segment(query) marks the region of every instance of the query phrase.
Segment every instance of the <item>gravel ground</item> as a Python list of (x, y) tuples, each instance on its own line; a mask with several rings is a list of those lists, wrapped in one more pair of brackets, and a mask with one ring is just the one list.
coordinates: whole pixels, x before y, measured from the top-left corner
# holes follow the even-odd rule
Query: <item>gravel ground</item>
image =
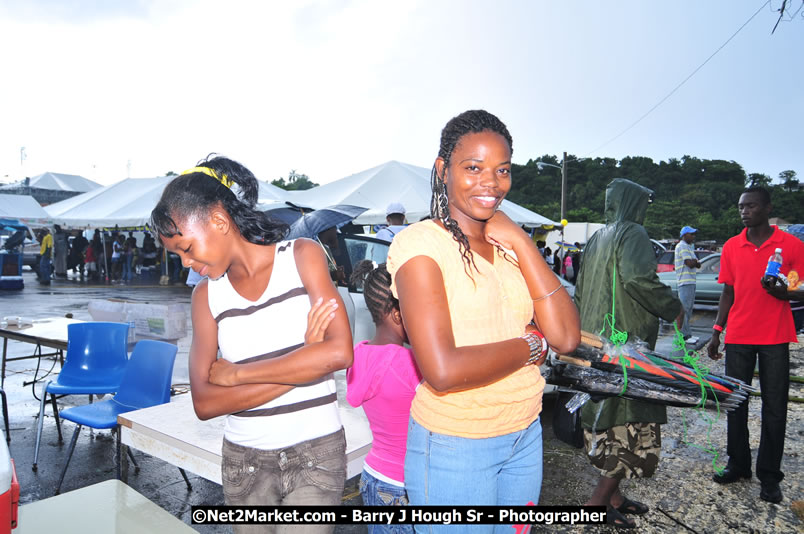
[[(759, 499), (760, 485), (756, 478), (723, 486), (712, 481), (714, 458), (718, 466), (726, 466), (726, 416), (709, 411), (704, 413), (714, 420), (711, 425), (693, 409), (668, 408), (668, 424), (662, 427), (662, 456), (657, 473), (650, 479), (624, 482), (622, 486), (626, 495), (652, 506), (649, 513), (637, 519), (637, 533), (670, 533), (685, 532), (708, 533), (804, 533), (804, 521), (793, 510), (794, 502), (804, 500), (804, 404), (790, 402), (788, 406), (785, 451), (782, 467), (786, 477), (780, 485), (785, 498), (778, 506)], [(597, 481), (597, 471), (586, 461), (583, 451), (564, 444), (553, 436), (550, 423), (551, 401), (547, 399), (545, 417), (545, 475), (540, 505), (581, 504), (587, 499)], [(755, 461), (760, 439), (761, 401), (752, 396), (749, 407), (749, 428), (752, 451)], [(800, 343), (791, 344), (791, 375), (804, 376), (804, 336), (799, 336)], [(599, 533), (619, 530), (607, 527), (552, 527), (534, 527), (534, 531)], [(724, 360), (714, 362), (704, 357), (712, 372), (724, 373)], [(791, 383), (790, 396), (804, 397), (804, 386)], [(716, 451), (719, 456), (705, 451), (701, 447)], [(758, 387), (758, 378), (753, 383)]]

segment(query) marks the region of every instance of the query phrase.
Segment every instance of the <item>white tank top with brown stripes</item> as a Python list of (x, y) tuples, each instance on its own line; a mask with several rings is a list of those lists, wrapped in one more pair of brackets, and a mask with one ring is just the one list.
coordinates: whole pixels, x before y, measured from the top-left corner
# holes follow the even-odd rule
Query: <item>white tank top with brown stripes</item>
[[(294, 255), (294, 241), (285, 241), (276, 244), (273, 270), (265, 293), (256, 301), (251, 301), (238, 294), (225, 274), (220, 278), (208, 281), (208, 300), (210, 310), (217, 324), (219, 350), (226, 360), (236, 363), (246, 363), (280, 356), (303, 346), (307, 323), (307, 315), (311, 306), (309, 297), (298, 273)], [(308, 385), (298, 387), (263, 405), (227, 416), (224, 436), (230, 442), (249, 447), (266, 450), (279, 449), (335, 432), (341, 428), (337, 405), (336, 388), (333, 375), (329, 374)]]

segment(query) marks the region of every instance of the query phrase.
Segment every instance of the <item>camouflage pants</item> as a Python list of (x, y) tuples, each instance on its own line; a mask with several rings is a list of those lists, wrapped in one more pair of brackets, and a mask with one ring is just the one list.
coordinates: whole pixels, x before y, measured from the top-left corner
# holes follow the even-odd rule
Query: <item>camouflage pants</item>
[(592, 464), (600, 471), (602, 476), (615, 479), (648, 478), (652, 476), (658, 464), (661, 446), (660, 423), (627, 423), (622, 426), (616, 426), (600, 432), (592, 432), (584, 428), (584, 438), (586, 450)]

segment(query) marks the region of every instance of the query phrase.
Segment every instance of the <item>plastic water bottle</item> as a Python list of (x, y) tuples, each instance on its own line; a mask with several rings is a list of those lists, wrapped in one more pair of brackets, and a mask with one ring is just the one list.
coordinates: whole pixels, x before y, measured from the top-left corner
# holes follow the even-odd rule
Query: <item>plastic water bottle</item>
[(768, 286), (776, 286), (779, 282), (780, 269), (783, 261), (781, 248), (776, 248), (774, 254), (770, 256), (763, 278), (763, 283)]

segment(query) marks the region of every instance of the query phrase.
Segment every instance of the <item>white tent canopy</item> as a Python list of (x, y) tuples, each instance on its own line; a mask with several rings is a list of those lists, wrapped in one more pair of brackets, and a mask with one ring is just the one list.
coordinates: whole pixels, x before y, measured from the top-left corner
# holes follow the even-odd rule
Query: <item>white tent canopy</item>
[(144, 225), (149, 220), (151, 211), (157, 203), (165, 187), (172, 177), (134, 179), (130, 178), (50, 205), (45, 208), (55, 223), (70, 227), (112, 227), (116, 225), (123, 227), (135, 227)]
[[(131, 178), (49, 205), (45, 209), (54, 222), (63, 226), (84, 228), (89, 227), (136, 227), (145, 225), (149, 221), (151, 212), (158, 202), (165, 187), (175, 177), (167, 176), (154, 178)], [(283, 189), (264, 182), (259, 182), (259, 201), (280, 201), (287, 193)]]
[[(311, 207), (317, 209), (336, 204), (346, 204), (364, 207), (369, 209), (355, 220), (355, 224), (378, 224), (386, 222), (386, 206), (392, 202), (401, 202), (406, 209), (407, 222), (416, 222), (430, 213), (430, 203), (431, 193), (429, 169), (395, 161), (391, 161), (378, 166), (312, 189), (291, 193), (289, 200), (298, 205)], [(531, 227), (553, 226), (557, 223), (512, 202), (504, 200), (500, 209), (517, 223)]]
[[(46, 172), (37, 176), (30, 178), (28, 186), (34, 188), (65, 191), (84, 192), (90, 191), (102, 187), (98, 183), (78, 175), (65, 174), (61, 173)], [(22, 183), (19, 182), (3, 186), (4, 189), (11, 189), (19, 187)]]
[(12, 219), (16, 219), (24, 223), (37, 223), (44, 224), (49, 221), (50, 216), (32, 196), (26, 195), (0, 194), (0, 218)]

